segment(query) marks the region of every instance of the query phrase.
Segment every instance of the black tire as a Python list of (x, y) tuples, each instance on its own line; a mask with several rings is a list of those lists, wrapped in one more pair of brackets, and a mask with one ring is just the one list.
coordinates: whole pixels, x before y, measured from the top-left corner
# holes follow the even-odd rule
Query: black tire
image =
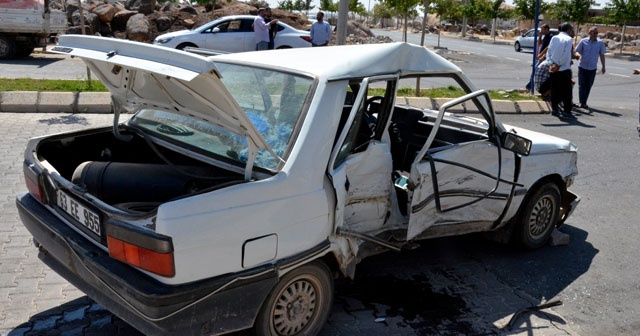
[(314, 261), (289, 272), (282, 277), (266, 299), (257, 317), (255, 325), (255, 331), (257, 336), (310, 335), (316, 335), (320, 332), (327, 320), (333, 299), (333, 280), (329, 268), (323, 263), (319, 261)]
[(515, 42), (514, 47), (514, 48), (516, 52), (520, 52), (522, 50), (520, 45), (519, 42)]
[(527, 196), (518, 213), (515, 224), (514, 235), (512, 241), (518, 246), (530, 250), (540, 248), (546, 244), (552, 232), (558, 223), (561, 203), (561, 198), (559, 190), (556, 184), (548, 182), (535, 189), (532, 193)]
[(198, 48), (196, 47), (198, 46), (192, 43), (183, 43), (179, 45), (175, 48), (181, 50), (184, 50), (184, 48), (189, 47), (194, 47)]
[(16, 53), (16, 57), (21, 57), (19, 58), (27, 57), (32, 54), (35, 48), (33, 47), (18, 47)]
[(11, 59), (15, 58), (16, 50), (16, 46), (15, 42), (12, 38), (5, 36), (0, 36), (0, 59)]

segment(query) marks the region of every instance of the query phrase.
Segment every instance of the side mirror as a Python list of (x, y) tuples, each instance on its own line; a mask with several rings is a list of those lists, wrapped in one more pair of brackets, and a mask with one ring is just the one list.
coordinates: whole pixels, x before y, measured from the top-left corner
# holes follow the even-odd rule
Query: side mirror
[(220, 32), (220, 28), (216, 27), (212, 29), (212, 33), (216, 33)]
[(508, 132), (503, 134), (502, 139), (502, 146), (503, 148), (514, 152), (521, 155), (528, 156), (530, 152), (532, 144), (531, 140), (522, 137), (518, 135), (513, 133)]

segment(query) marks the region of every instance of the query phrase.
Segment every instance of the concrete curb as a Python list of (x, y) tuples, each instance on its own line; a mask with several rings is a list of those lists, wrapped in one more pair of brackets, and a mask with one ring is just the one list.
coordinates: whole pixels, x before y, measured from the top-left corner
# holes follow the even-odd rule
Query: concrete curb
[(10, 112), (27, 113), (31, 112), (46, 113), (112, 113), (111, 99), (109, 93), (103, 92), (47, 92), (25, 91), (13, 91), (11, 92), (0, 92), (0, 112)]
[[(31, 112), (46, 113), (113, 113), (110, 94), (106, 92), (47, 92), (25, 91), (13, 91), (11, 92), (0, 92), (0, 112), (8, 112), (27, 113)], [(550, 109), (547, 103), (543, 101), (525, 100), (521, 101), (493, 100), (493, 106), (496, 114), (540, 114), (549, 113)], [(451, 99), (445, 98), (413, 97), (398, 97), (397, 102), (403, 104), (410, 104), (417, 107), (437, 110), (440, 106)], [(474, 113), (463, 105), (456, 111), (466, 113)]]

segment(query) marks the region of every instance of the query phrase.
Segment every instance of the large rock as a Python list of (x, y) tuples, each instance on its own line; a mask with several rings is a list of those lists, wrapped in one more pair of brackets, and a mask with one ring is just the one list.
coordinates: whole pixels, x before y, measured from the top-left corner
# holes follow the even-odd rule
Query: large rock
[(116, 8), (113, 5), (109, 4), (102, 4), (97, 6), (96, 6), (94, 10), (93, 11), (94, 14), (96, 14), (102, 23), (110, 23), (113, 18), (116, 12)]
[(135, 14), (128, 19), (126, 26), (126, 30), (128, 39), (135, 41), (144, 42), (148, 42), (151, 38), (150, 30), (150, 26), (149, 22), (144, 14)]
[[(89, 12), (85, 10), (83, 14), (84, 18), (84, 24), (90, 27), (91, 32), (85, 32), (88, 34), (93, 34), (100, 31), (100, 27), (101, 23), (97, 15)], [(72, 20), (73, 26), (80, 26), (82, 23), (82, 19), (78, 9), (72, 15)]]
[(156, 4), (156, 0), (140, 0), (140, 4), (138, 8), (138, 12), (144, 14), (150, 14), (154, 12), (155, 10)]
[(122, 32), (126, 31), (127, 25), (128, 20), (133, 16), (139, 13), (135, 12), (137, 11), (123, 10), (125, 11), (118, 12), (115, 14), (111, 22), (111, 28), (113, 32), (118, 31)]
[(171, 28), (172, 24), (172, 20), (168, 17), (158, 17), (155, 22), (156, 22), (156, 25), (158, 32), (163, 32)]

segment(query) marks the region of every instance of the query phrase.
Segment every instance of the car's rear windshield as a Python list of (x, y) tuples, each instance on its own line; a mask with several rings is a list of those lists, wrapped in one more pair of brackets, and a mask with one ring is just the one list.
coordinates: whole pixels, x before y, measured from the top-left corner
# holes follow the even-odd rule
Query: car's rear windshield
[[(279, 158), (264, 150), (259, 150), (253, 166), (277, 171), (282, 163), (281, 159), (286, 160), (293, 144), (296, 126), (304, 111), (305, 102), (310, 94), (313, 86), (313, 78), (283, 72), (227, 63), (217, 63), (216, 66), (222, 76), (222, 81), (258, 131)], [(249, 148), (246, 139), (243, 135), (233, 133), (219, 126), (185, 115), (163, 110), (151, 109), (143, 109), (138, 112), (130, 123), (168, 138), (171, 142), (181, 144), (210, 156), (234, 160), (244, 165), (248, 159)]]

